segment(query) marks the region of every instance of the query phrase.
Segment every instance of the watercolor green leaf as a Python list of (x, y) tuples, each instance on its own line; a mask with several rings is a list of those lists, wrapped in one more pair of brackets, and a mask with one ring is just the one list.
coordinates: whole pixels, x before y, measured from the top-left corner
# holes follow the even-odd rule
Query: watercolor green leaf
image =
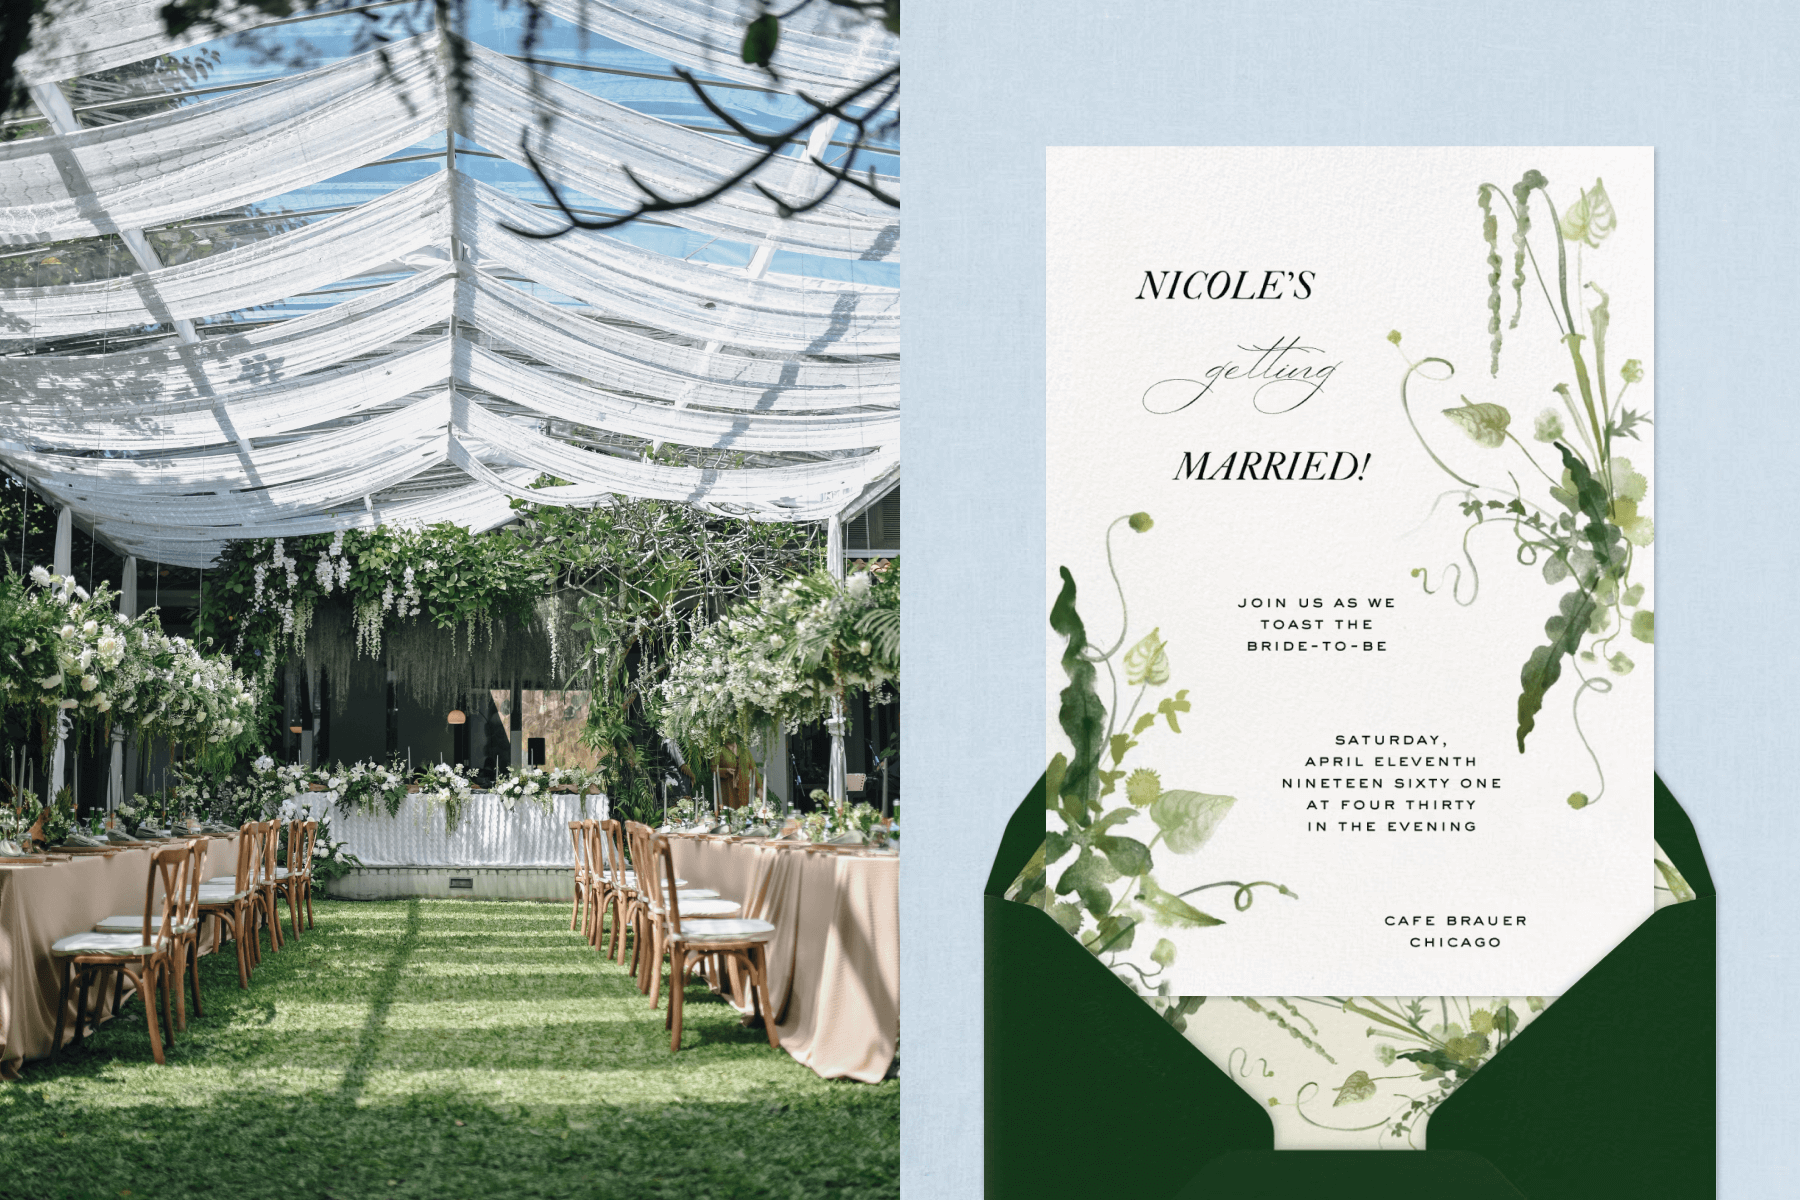
[(1601, 180), (1597, 179), (1593, 189), (1583, 191), (1580, 198), (1566, 209), (1560, 221), (1561, 233), (1566, 240), (1580, 242), (1596, 248), (1616, 229), (1617, 217)]
[(1048, 910), (1051, 917), (1068, 933), (1073, 935), (1078, 932), (1083, 919), (1081, 906), (1073, 902), (1061, 901), (1050, 905)]
[(1106, 710), (1095, 688), (1096, 671), (1084, 653), (1088, 646), (1084, 625), (1076, 609), (1076, 584), (1065, 566), (1059, 569), (1063, 584), (1049, 618), (1053, 630), (1067, 640), (1061, 663), (1069, 682), (1060, 695), (1059, 723), (1076, 751), (1063, 776), (1059, 793), (1068, 803), (1063, 808), (1064, 813), (1080, 812), (1083, 820), (1070, 823), (1085, 823), (1086, 810), (1097, 806), (1100, 783), (1098, 772), (1105, 739)]
[(1152, 858), (1148, 845), (1127, 836), (1103, 835), (1093, 839), (1094, 847), (1104, 853), (1110, 865), (1121, 877), (1143, 875), (1152, 869)]
[(1194, 907), (1181, 897), (1163, 890), (1148, 874), (1140, 880), (1140, 887), (1135, 897), (1150, 913), (1155, 924), (1173, 928), (1198, 928), (1220, 925), (1225, 923)]
[(1113, 900), (1107, 886), (1122, 877), (1105, 857), (1096, 854), (1089, 848), (1083, 847), (1075, 863), (1068, 868), (1057, 882), (1056, 891), (1057, 895), (1077, 894), (1086, 908), (1096, 917), (1105, 916), (1111, 909)]
[(1150, 809), (1151, 818), (1161, 831), (1168, 846), (1178, 854), (1195, 853), (1206, 843), (1235, 803), (1234, 797), (1179, 790), (1164, 791)]
[(1159, 629), (1154, 629), (1127, 652), (1124, 662), (1127, 682), (1130, 686), (1150, 685), (1159, 686), (1167, 683), (1171, 674), (1166, 645), (1159, 635)]
[(1556, 409), (1546, 407), (1535, 417), (1533, 434), (1534, 440), (1544, 443), (1553, 443), (1563, 438), (1565, 433), (1561, 415)]
[(1166, 938), (1158, 939), (1158, 941), (1151, 954), (1152, 961), (1158, 966), (1166, 969), (1173, 964), (1176, 959), (1177, 951), (1173, 942)]
[(1181, 689), (1172, 697), (1166, 697), (1158, 704), (1156, 712), (1164, 717), (1173, 733), (1181, 733), (1176, 714), (1191, 712), (1192, 705), (1187, 699), (1188, 689)]
[(1366, 1071), (1359, 1070), (1350, 1074), (1337, 1090), (1337, 1095), (1332, 1107), (1364, 1102), (1375, 1097), (1378, 1089)]
[(1141, 533), (1148, 532), (1154, 525), (1154, 521), (1148, 513), (1140, 511), (1131, 515), (1128, 519), (1129, 526), (1136, 532)]
[(1517, 745), (1523, 754), (1527, 737), (1534, 728), (1536, 715), (1541, 710), (1545, 694), (1560, 678), (1562, 657), (1575, 654), (1597, 607), (1592, 593), (1578, 590), (1564, 594), (1559, 604), (1559, 615), (1546, 622), (1546, 632), (1550, 639), (1549, 644), (1534, 648), (1521, 672), (1521, 692), (1517, 705)]
[(1443, 410), (1443, 415), (1459, 427), (1476, 443), (1488, 448), (1497, 448), (1503, 445), (1511, 418), (1510, 412), (1503, 406), (1491, 403), (1471, 403), (1464, 397), (1464, 407)]
[(1637, 428), (1640, 424), (1653, 425), (1654, 421), (1647, 415), (1628, 408), (1622, 408), (1617, 418), (1608, 424), (1607, 431), (1609, 438), (1629, 437), (1634, 440), (1640, 440)]
[(1654, 859), (1655, 865), (1676, 901), (1683, 902), (1695, 899), (1696, 894), (1691, 886), (1673, 866), (1660, 859)]
[(1610, 461), (1610, 469), (1613, 481), (1613, 490), (1615, 498), (1636, 502), (1642, 502), (1647, 494), (1648, 482), (1645, 476), (1634, 469), (1629, 459), (1615, 455)]
[(1654, 616), (1651, 610), (1641, 610), (1633, 614), (1631, 625), (1632, 636), (1639, 641), (1654, 644)]

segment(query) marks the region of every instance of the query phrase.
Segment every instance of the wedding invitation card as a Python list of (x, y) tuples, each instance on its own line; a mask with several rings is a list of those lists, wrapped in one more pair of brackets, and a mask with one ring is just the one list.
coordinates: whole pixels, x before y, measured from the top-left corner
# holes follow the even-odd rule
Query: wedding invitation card
[[(1201, 1010), (1201, 997), (1495, 997), (1457, 1012), (1380, 1015), (1419, 1028), (1419, 1047), (1390, 1039), (1415, 1074), (1459, 1037), (1491, 1054), (1531, 1011), (1524, 998), (1560, 995), (1651, 914), (1654, 632), (1653, 158), (1646, 148), (1052, 148), (1047, 161), (1047, 684), (1051, 750), (1044, 847), (1014, 887), (1141, 994), (1177, 1017)], [(1276, 1028), (1305, 1053), (1307, 1014), (1245, 1009), (1243, 1018)], [(1344, 1080), (1352, 1100), (1375, 1076)]]

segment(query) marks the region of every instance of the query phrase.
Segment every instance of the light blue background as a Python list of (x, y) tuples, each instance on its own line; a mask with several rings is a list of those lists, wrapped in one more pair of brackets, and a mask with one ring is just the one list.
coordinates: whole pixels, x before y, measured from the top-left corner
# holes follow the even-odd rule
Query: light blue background
[[(1800, 591), (1800, 416), (1796, 210), (1800, 202), (1798, 9), (1778, 4), (1109, 3), (1102, 0), (911, 0), (906, 10), (906, 589), (903, 1186), (907, 1200), (963, 1200), (981, 1195), (981, 890), (1005, 819), (1043, 767), (1043, 164), (1046, 145), (1369, 144), (1654, 145), (1657, 155), (1657, 336), (1658, 768), (1695, 820), (1720, 891), (1720, 1196), (1789, 1195), (1800, 1079), (1794, 1047), (1800, 810), (1791, 782), (1800, 745), (1800, 633), (1790, 614)], [(1614, 1047), (1615, 1053), (1655, 1054), (1654, 1044)], [(1045, 1097), (1046, 1113), (1076, 1096)]]

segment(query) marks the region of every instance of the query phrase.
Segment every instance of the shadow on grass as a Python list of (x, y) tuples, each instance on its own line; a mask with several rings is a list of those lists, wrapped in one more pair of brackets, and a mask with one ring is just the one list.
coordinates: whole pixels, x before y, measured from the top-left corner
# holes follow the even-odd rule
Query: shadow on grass
[(622, 967), (604, 960), (566, 928), (566, 908), (416, 901), (375, 905), (321, 905), (319, 927), (264, 958), (247, 992), (239, 990), (230, 953), (202, 962), (208, 1017), (191, 1023), (163, 1068), (153, 1066), (138, 1001), (56, 1064), (31, 1063), (22, 1083), (0, 1087), (0, 1196), (59, 1197), (388, 1197), (725, 1198), (892, 1197), (897, 1194), (899, 1085), (825, 1082), (766, 1044), (762, 1030), (740, 1026), (737, 1013), (696, 982), (687, 989), (687, 1034), (680, 1054), (670, 1054), (662, 1021)]
[(404, 969), (419, 943), (421, 920), (419, 901), (415, 898), (407, 902), (406, 923), (388, 958), (388, 962), (375, 982), (368, 1015), (354, 1055), (339, 1090), (339, 1100), (352, 1104), (360, 1097), (371, 1066), (379, 1053), (383, 1029)]

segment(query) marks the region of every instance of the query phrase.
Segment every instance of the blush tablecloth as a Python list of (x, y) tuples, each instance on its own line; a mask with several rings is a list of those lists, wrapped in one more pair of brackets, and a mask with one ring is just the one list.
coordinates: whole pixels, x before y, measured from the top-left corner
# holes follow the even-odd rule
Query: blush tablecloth
[(759, 841), (676, 834), (671, 841), (676, 872), (693, 887), (709, 888), (744, 904), (746, 914), (767, 920), (778, 928), (769, 952), (769, 986), (782, 1048), (821, 1076), (875, 1082), (885, 1077), (897, 1048), (899, 1028), (899, 981), (898, 856), (894, 854), (848, 854), (821, 847), (803, 848)]
[[(61, 978), (49, 948), (60, 938), (86, 929), (111, 915), (142, 912), (151, 850), (132, 848), (107, 856), (82, 856), (66, 862), (0, 867), (0, 1078), (17, 1079), (23, 1061), (50, 1054)], [(211, 837), (207, 848), (206, 876), (232, 873), (236, 867), (236, 835)], [(65, 1028), (65, 1042), (74, 1036), (73, 988)], [(211, 921), (203, 933), (202, 952), (210, 951)]]

